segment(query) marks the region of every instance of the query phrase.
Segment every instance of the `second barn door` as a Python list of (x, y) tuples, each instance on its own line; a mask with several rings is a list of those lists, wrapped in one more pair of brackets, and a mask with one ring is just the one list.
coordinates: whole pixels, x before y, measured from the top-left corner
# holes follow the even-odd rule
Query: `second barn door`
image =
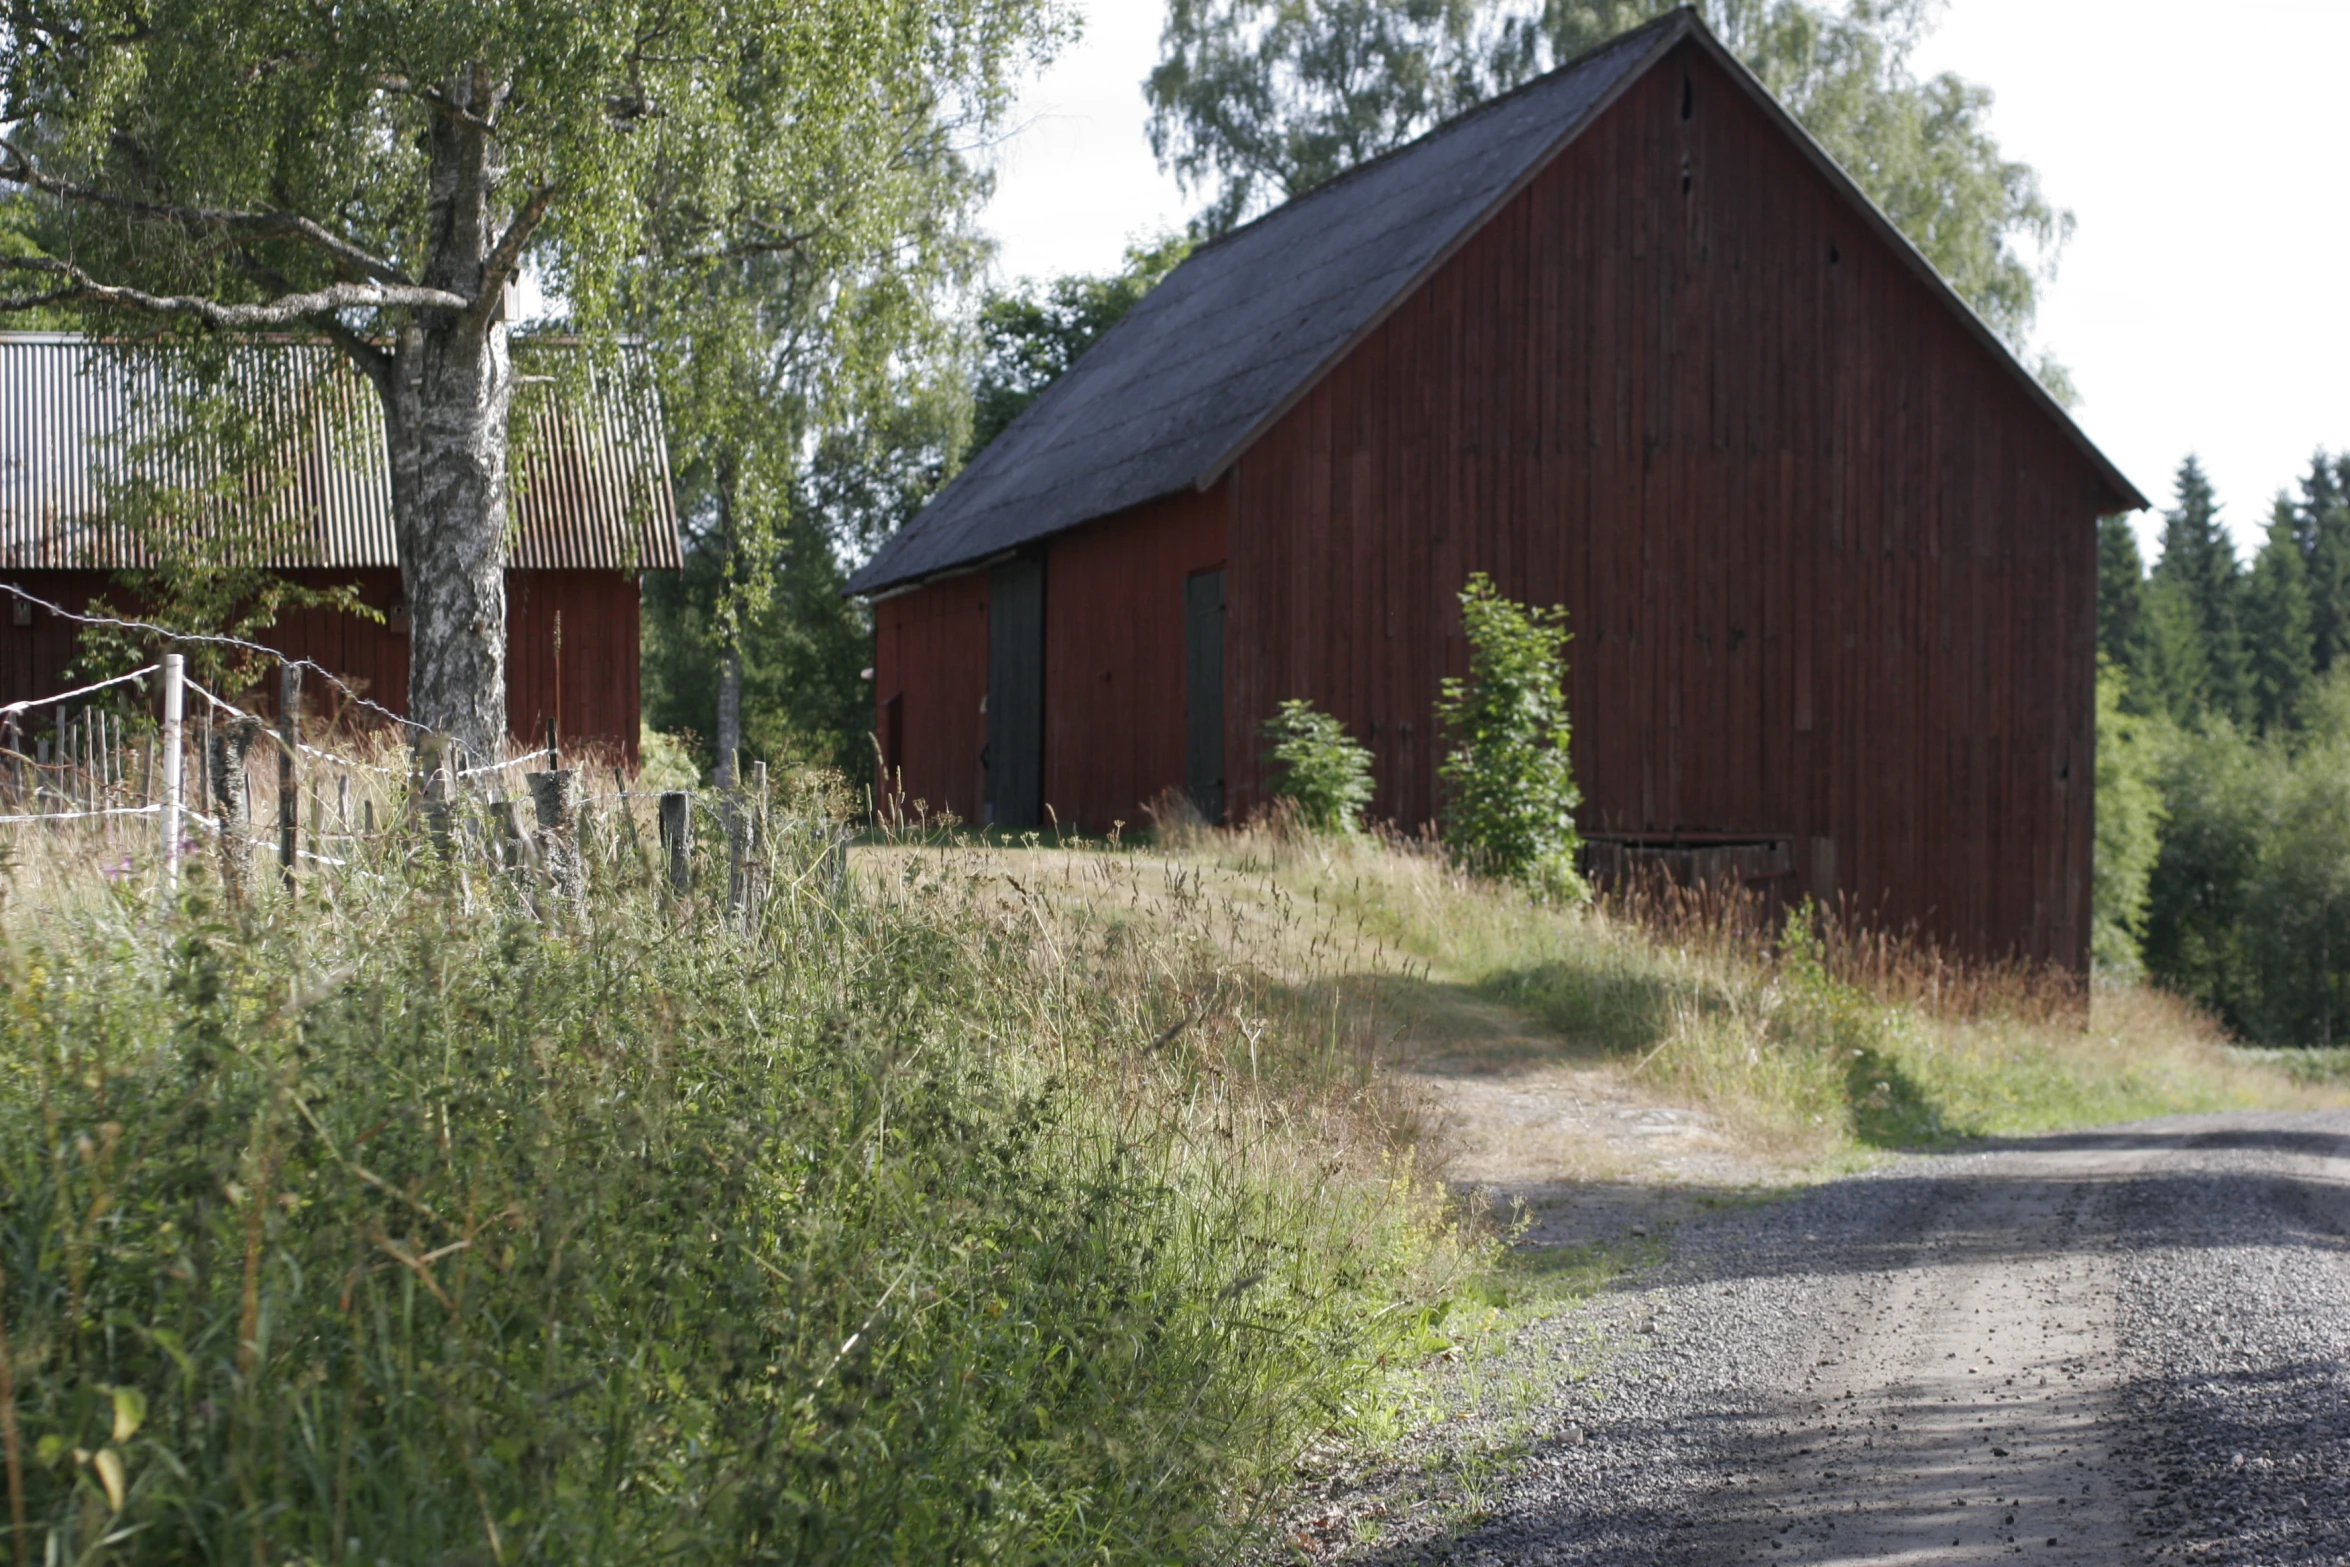
[(1193, 804), (1209, 823), (1219, 822), (1224, 814), (1225, 776), (1224, 727), (1224, 646), (1225, 624), (1224, 571), (1219, 569), (1192, 575), (1185, 584), (1186, 754), (1186, 787)]
[(1041, 559), (1021, 558), (995, 567), (990, 580), (986, 779), (987, 825), (1025, 829), (1039, 824), (1042, 814), (1044, 651), (1044, 566)]

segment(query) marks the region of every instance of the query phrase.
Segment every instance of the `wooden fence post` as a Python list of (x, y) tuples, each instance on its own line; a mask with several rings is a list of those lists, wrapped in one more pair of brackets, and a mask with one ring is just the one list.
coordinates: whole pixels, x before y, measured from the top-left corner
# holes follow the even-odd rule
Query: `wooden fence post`
[(578, 819), (584, 794), (584, 782), (578, 770), (551, 770), (526, 775), (535, 806), (541, 862), (553, 885), (556, 901), (572, 918), (583, 918), (586, 911), (586, 871), (580, 844)]
[(646, 862), (638, 825), (634, 813), (634, 796), (629, 789), (627, 777), (619, 766), (614, 765), (613, 776), (620, 821), (620, 838), (634, 867), (645, 872), (649, 883), (654, 873)]
[(452, 850), (452, 825), (450, 744), (444, 736), (431, 731), (419, 731), (415, 746), (415, 765), (420, 778), (418, 793), (428, 829), (435, 846), (445, 858)]
[(294, 885), (300, 826), (300, 773), (299, 768), (301, 673), (299, 665), (287, 664), (281, 669), (279, 727), (280, 752), (278, 774), (279, 858), (282, 876), (289, 889)]
[(722, 760), (725, 781), (720, 793), (721, 821), (728, 847), (728, 911), (730, 918), (740, 919), (747, 905), (747, 823), (744, 816), (738, 754), (730, 749)]
[(22, 728), (17, 712), (10, 712), (0, 724), (0, 747), (6, 750), (6, 773), (9, 809), (12, 814), (22, 812), (24, 797), (24, 766)]
[(663, 792), (660, 797), (660, 834), (666, 856), (670, 889), (676, 896), (683, 897), (690, 893), (692, 885), (691, 855), (692, 849), (692, 791), (673, 790)]
[(265, 729), (259, 720), (245, 715), (227, 723), (212, 726), (209, 768), (225, 882), (233, 899), (243, 899), (251, 890), (250, 790), (247, 769), (248, 754)]

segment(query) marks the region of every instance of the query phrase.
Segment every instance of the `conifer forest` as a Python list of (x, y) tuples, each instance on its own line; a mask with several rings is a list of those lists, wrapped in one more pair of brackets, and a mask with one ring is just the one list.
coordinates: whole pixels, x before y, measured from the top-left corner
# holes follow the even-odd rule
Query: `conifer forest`
[(2101, 526), (2098, 618), (2100, 647), (2096, 958), (2105, 969), (2143, 972), (2214, 1011), (2240, 1036), (2270, 1044), (2334, 1044), (2344, 1033), (2350, 969), (2350, 805), (2341, 783), (2350, 770), (2350, 452), (2317, 452), (2294, 493), (2274, 498), (2260, 548), (2244, 562), (2223, 523), (2221, 502), (2195, 456), (2181, 463), (2150, 570), (2128, 518), (2108, 517)]

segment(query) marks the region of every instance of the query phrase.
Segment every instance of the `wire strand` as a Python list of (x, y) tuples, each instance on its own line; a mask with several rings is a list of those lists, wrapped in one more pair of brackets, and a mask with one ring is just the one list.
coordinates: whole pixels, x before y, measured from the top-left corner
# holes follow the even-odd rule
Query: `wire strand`
[(11, 714), (35, 708), (60, 704), (117, 685), (140, 679), (158, 670), (160, 666), (150, 665), (138, 670), (69, 691), (35, 699), (27, 699), (0, 705), (0, 714)]
[(353, 703), (414, 731), (429, 732), (430, 728), (361, 695), (326, 668), (307, 658), (298, 659), (260, 643), (229, 635), (184, 632), (150, 622), (107, 616), (95, 616), (69, 611), (14, 584), (0, 580), (0, 589), (62, 618), (81, 624), (149, 633), (170, 641), (226, 646), (276, 659), (283, 666), (311, 670)]

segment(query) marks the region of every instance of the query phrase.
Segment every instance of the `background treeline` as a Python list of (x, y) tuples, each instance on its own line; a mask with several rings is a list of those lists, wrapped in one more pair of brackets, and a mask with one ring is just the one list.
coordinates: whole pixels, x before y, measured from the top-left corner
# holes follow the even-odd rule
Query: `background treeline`
[(2127, 518), (2106, 518), (2100, 536), (2097, 959), (2110, 970), (2139, 968), (2212, 1009), (2243, 1036), (2275, 1044), (2333, 1044), (2345, 1028), (2350, 997), (2350, 455), (2318, 452), (2295, 493), (2275, 498), (2263, 542), (2248, 565), (2239, 559), (2207, 476), (2192, 456), (2180, 467), (2157, 561), (2148, 572)]

